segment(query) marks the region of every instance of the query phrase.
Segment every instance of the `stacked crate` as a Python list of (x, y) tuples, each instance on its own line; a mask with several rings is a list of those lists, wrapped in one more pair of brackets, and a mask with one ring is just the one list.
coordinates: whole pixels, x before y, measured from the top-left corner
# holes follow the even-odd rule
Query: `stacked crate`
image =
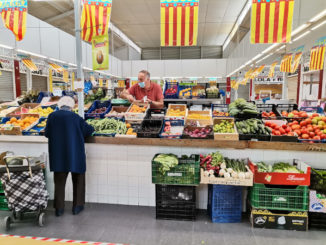
[(299, 230), (304, 231), (308, 229), (308, 218), (309, 196), (310, 174), (310, 167), (304, 163), (294, 159), (293, 163), (298, 169), (303, 170), (303, 173), (288, 173), (270, 172), (272, 173), (258, 172), (256, 165), (251, 165), (251, 168), (254, 173), (254, 184), (250, 191), (250, 202), (252, 207), (251, 216), (251, 222), (253, 227), (260, 228), (282, 229), (291, 230)]
[(192, 155), (187, 158), (178, 158), (178, 165), (163, 174), (159, 171), (160, 163), (154, 161), (159, 154), (154, 156), (152, 163), (152, 181), (156, 186), (156, 219), (183, 220), (190, 220), (192, 221), (196, 219), (196, 186), (198, 186), (200, 182), (200, 159), (199, 155)]
[(3, 187), (1, 183), (1, 180), (0, 182), (0, 210), (3, 211), (8, 211), (9, 209), (8, 210), (8, 205), (7, 200), (5, 196)]

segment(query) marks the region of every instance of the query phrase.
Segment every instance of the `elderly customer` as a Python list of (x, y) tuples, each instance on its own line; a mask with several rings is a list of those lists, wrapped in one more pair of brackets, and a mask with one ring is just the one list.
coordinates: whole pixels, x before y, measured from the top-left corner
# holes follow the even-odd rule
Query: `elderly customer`
[(72, 211), (74, 215), (79, 213), (84, 209), (85, 199), (85, 182), (86, 160), (84, 141), (84, 138), (90, 136), (94, 131), (93, 127), (87, 124), (82, 118), (72, 111), (72, 108), (74, 108), (75, 102), (71, 97), (65, 96), (60, 99), (58, 103), (59, 110), (54, 112), (49, 115), (45, 131), (45, 135), (49, 140), (49, 145), (50, 171), (54, 172), (54, 181), (55, 187), (54, 206), (56, 216), (61, 216), (64, 212), (65, 188), (66, 180), (69, 173), (71, 171), (73, 186), (73, 206)]

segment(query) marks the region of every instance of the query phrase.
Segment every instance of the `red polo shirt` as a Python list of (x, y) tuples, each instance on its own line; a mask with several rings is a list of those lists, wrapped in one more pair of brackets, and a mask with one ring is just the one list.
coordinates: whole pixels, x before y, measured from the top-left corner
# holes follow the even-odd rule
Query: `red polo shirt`
[(134, 96), (136, 100), (142, 100), (146, 95), (147, 97), (147, 98), (153, 101), (158, 101), (164, 98), (163, 93), (161, 88), (158, 84), (151, 82), (151, 85), (149, 89), (142, 88), (137, 84), (134, 85), (130, 88), (128, 90), (129, 93)]

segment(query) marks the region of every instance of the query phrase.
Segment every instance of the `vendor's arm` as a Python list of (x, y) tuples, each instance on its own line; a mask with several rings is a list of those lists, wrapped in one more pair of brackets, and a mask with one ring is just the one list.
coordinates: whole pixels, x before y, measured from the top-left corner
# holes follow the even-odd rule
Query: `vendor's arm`
[(132, 86), (131, 88), (127, 90), (126, 88), (123, 92), (122, 92), (120, 96), (121, 96), (121, 98), (125, 99), (132, 103), (135, 101), (134, 95), (133, 94), (134, 90)]
[(157, 101), (153, 101), (149, 100), (147, 101), (156, 108), (160, 109), (164, 107), (164, 99), (162, 98)]

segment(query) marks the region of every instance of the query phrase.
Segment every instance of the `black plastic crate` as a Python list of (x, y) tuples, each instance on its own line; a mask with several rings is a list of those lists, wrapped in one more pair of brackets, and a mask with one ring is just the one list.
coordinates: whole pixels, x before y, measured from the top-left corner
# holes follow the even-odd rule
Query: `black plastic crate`
[(179, 220), (194, 221), (196, 218), (196, 188), (192, 186), (187, 186), (165, 185), (156, 185), (156, 219)]
[(148, 109), (147, 111), (147, 115), (146, 113), (145, 119), (164, 119), (166, 112), (166, 108), (162, 108), (164, 109)]
[[(281, 115), (276, 108), (276, 105), (274, 104), (257, 104), (256, 106), (258, 111), (261, 115), (261, 118), (264, 119), (274, 119), (281, 118)], [(275, 116), (276, 117), (264, 117), (262, 116), (262, 112), (274, 112)]]
[(309, 221), (309, 229), (313, 228), (316, 229), (322, 230), (326, 230), (326, 213), (309, 212), (308, 223)]
[(296, 136), (285, 136), (287, 135), (281, 136), (271, 135), (271, 141), (276, 142), (276, 141), (279, 142), (298, 142), (298, 137)]
[(142, 123), (140, 128), (137, 133), (137, 136), (140, 138), (159, 138), (159, 135), (161, 131), (163, 125), (163, 121), (162, 119), (157, 120), (153, 119), (154, 120), (149, 119), (145, 119)]
[[(87, 119), (92, 118), (104, 118), (107, 113), (111, 110), (112, 106), (110, 101), (106, 101), (102, 102), (97, 100), (98, 101), (94, 101), (94, 102), (90, 108), (85, 114), (85, 118)], [(107, 109), (102, 113), (91, 113), (97, 109), (102, 108), (104, 107)]]
[(271, 136), (269, 135), (262, 135), (246, 134), (239, 134), (239, 140), (256, 141), (269, 141), (271, 140)]

